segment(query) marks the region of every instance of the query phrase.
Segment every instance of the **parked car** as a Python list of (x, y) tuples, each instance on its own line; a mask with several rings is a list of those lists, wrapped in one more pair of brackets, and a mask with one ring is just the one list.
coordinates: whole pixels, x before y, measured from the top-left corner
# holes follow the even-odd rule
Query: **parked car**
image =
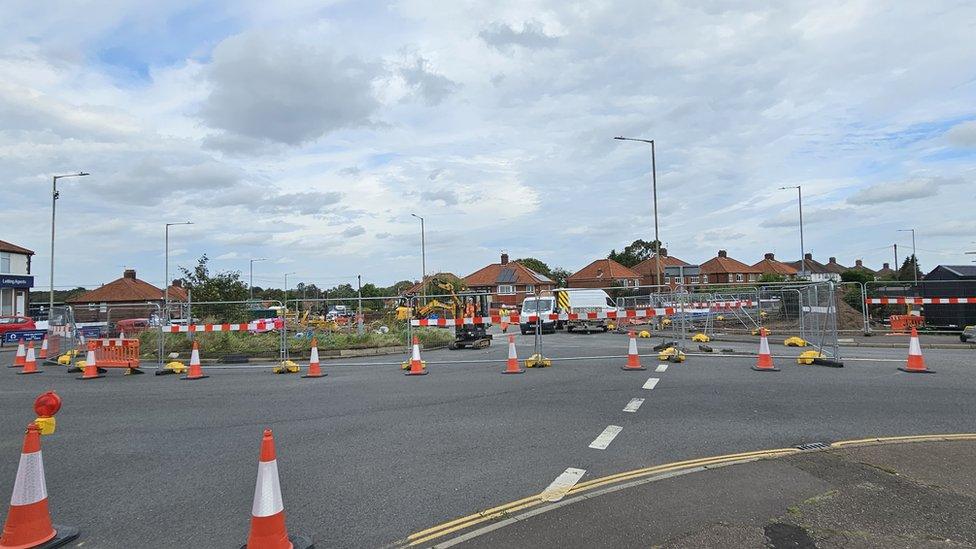
[(976, 341), (976, 325), (964, 326), (964, 330), (960, 334), (960, 340), (964, 343), (970, 340)]
[(31, 330), (37, 329), (34, 321), (31, 317), (21, 316), (0, 316), (0, 344), (2, 344), (3, 338), (3, 334), (14, 331)]
[(150, 319), (146, 318), (134, 318), (130, 319), (117, 320), (114, 332), (116, 336), (123, 333), (127, 336), (131, 337), (149, 329), (150, 327)]

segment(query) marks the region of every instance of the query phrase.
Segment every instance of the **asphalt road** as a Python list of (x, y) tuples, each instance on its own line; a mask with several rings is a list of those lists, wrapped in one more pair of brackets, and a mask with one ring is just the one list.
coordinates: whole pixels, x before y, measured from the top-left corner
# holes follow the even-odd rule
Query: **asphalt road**
[[(210, 379), (188, 382), (169, 376), (123, 376), (113, 369), (105, 379), (84, 382), (54, 366), (35, 376), (16, 376), (14, 369), (0, 368), (0, 411), (7, 420), (0, 424), (0, 493), (11, 490), (25, 424), (32, 419), (32, 399), (43, 390), (56, 389), (65, 401), (56, 434), (43, 440), (48, 492), (55, 521), (81, 527), (83, 547), (233, 546), (246, 540), (261, 430), (274, 428), (286, 515), (290, 531), (313, 534), (320, 547), (379, 547), (440, 522), (539, 492), (567, 467), (586, 469), (585, 479), (685, 458), (869, 436), (969, 431), (976, 408), (975, 354), (962, 350), (926, 350), (926, 359), (937, 375), (904, 375), (893, 362), (851, 362), (845, 369), (799, 367), (780, 359), (780, 373), (758, 373), (748, 369), (755, 359), (725, 356), (694, 358), (656, 374), (650, 358), (648, 372), (621, 372), (622, 359), (557, 360), (568, 356), (623, 355), (628, 338), (617, 334), (560, 334), (545, 337), (545, 354), (557, 359), (554, 367), (518, 375), (500, 375), (508, 348), (500, 341), (485, 351), (428, 351), (430, 375), (406, 378), (387, 356), (356, 361), (371, 365), (339, 366), (323, 363), (329, 377), (316, 380), (274, 375), (264, 369), (210, 369)], [(587, 447), (609, 424), (623, 428), (604, 451)], [(851, 349), (844, 354), (901, 360), (905, 352), (882, 349)], [(531, 353), (531, 336), (518, 336), (520, 358)], [(622, 412), (632, 398), (646, 399), (636, 413)], [(715, 345), (753, 351), (747, 342)], [(641, 389), (650, 376), (661, 379), (654, 389)], [(657, 341), (639, 340), (642, 354)], [(797, 352), (773, 344), (773, 354)]]

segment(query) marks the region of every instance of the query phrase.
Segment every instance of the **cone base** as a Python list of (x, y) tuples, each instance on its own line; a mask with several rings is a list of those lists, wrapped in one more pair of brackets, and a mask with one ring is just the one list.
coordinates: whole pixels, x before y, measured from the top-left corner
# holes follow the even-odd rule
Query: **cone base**
[(629, 366), (623, 366), (622, 365), (621, 370), (626, 371), (646, 371), (647, 369), (646, 367), (642, 366), (633, 367)]
[(41, 370), (35, 370), (31, 371), (22, 371), (15, 373), (18, 375), (25, 375), (43, 373), (43, 371)]
[(505, 374), (521, 374), (526, 373), (524, 369), (519, 368), (519, 369), (510, 370), (505, 370), (500, 373)]
[(407, 376), (414, 376), (427, 375), (429, 372), (425, 369), (418, 372), (409, 371), (405, 372), (406, 377)]
[(930, 369), (911, 369), (904, 367), (899, 367), (898, 370), (908, 373), (913, 373), (928, 374), (935, 373), (935, 371)]
[(80, 530), (75, 527), (54, 524), (53, 527), (55, 531), (55, 536), (49, 540), (41, 544), (31, 547), (31, 549), (53, 549), (57, 547), (60, 547), (76, 539), (80, 535)]
[(319, 374), (308, 374), (300, 376), (303, 378), (318, 378), (327, 376), (327, 374), (325, 373), (321, 373)]
[[(291, 543), (293, 549), (314, 549), (314, 544), (312, 539), (310, 536), (300, 535), (289, 535), (288, 539)], [(247, 549), (248, 547), (246, 543), (239, 549)]]
[(205, 375), (201, 375), (199, 376), (192, 376), (194, 377), (189, 376), (185, 376), (178, 378), (181, 380), (193, 380), (209, 378), (211, 376)]
[(94, 376), (83, 377), (85, 376), (79, 377), (75, 379), (82, 380), (88, 380), (95, 379), (104, 378), (107, 376), (100, 374), (98, 374)]
[(751, 369), (755, 371), (766, 372), (776, 372), (780, 371), (780, 369), (775, 367), (764, 367), (752, 366)]
[(19, 368), (23, 367), (23, 365), (12, 364), (7, 366), (9, 367), (7, 368)]

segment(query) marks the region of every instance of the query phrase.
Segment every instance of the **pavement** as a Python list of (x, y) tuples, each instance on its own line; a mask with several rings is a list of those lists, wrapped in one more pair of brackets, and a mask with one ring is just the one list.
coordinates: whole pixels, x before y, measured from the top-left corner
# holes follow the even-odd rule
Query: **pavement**
[[(581, 358), (625, 355), (628, 337), (618, 334), (558, 334), (544, 337), (544, 353), (554, 359), (554, 367), (518, 375), (500, 375), (508, 349), (501, 339), (486, 350), (424, 352), (431, 375), (407, 378), (389, 356), (322, 363), (328, 377), (311, 380), (254, 367), (204, 368), (210, 379), (188, 382), (173, 376), (124, 376), (112, 369), (104, 379), (83, 382), (57, 366), (35, 376), (17, 376), (14, 369), (0, 368), (0, 469), (0, 493), (11, 490), (25, 425), (33, 418), (31, 404), (37, 394), (53, 388), (65, 399), (56, 434), (43, 439), (47, 484), (54, 521), (82, 528), (77, 547), (231, 546), (246, 539), (262, 429), (274, 429), (287, 520), (291, 532), (313, 534), (319, 547), (382, 547), (447, 520), (539, 493), (568, 467), (585, 469), (582, 481), (644, 467), (698, 457), (865, 437), (971, 431), (976, 404), (972, 351), (927, 349), (925, 356), (936, 375), (911, 375), (896, 370), (906, 353), (899, 349), (857, 349), (861, 359), (839, 369), (795, 365), (792, 360), (778, 359), (781, 373), (760, 373), (749, 370), (755, 358), (731, 356), (694, 357), (656, 373), (657, 362), (645, 357), (647, 372), (622, 372), (623, 358)], [(622, 428), (603, 450), (588, 447), (611, 424)], [(532, 352), (532, 336), (515, 336), (522, 359)], [(794, 356), (798, 352), (773, 343), (773, 353)], [(622, 411), (635, 397), (645, 399), (635, 412)], [(729, 343), (739, 350), (755, 352), (755, 343)], [(658, 340), (639, 340), (642, 354)]]

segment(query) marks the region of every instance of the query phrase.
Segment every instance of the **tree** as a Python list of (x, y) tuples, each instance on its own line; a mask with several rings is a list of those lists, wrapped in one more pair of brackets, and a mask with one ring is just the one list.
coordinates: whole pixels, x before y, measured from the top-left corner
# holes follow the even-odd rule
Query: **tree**
[(764, 273), (759, 277), (759, 282), (767, 283), (771, 283), (784, 282), (786, 278), (782, 275), (773, 273)]
[(865, 271), (857, 269), (849, 269), (841, 273), (841, 282), (849, 282), (866, 283), (874, 280), (872, 275), (871, 275)]
[(897, 280), (904, 281), (912, 281), (916, 279), (921, 280), (923, 276), (914, 253), (904, 260), (904, 261), (897, 274)]
[(209, 257), (205, 254), (200, 257), (196, 266), (191, 270), (181, 266), (180, 269), (183, 274), (182, 280), (185, 287), (192, 291), (192, 298), (194, 302), (215, 301), (241, 301), (248, 298), (248, 288), (241, 279), (241, 271), (222, 271), (211, 274), (208, 267)]
[(553, 280), (557, 287), (565, 287), (567, 282), (568, 277), (572, 274), (567, 270), (561, 267), (555, 267), (550, 270), (549, 278)]
[(536, 272), (551, 278), (551, 271), (548, 265), (539, 259), (528, 257), (530, 258), (516, 259), (515, 261)]
[(860, 285), (873, 280), (873, 276), (863, 270), (854, 268), (856, 269), (849, 269), (841, 273), (841, 281), (859, 283), (858, 285), (853, 284), (845, 286), (841, 286), (843, 290), (842, 298), (849, 306), (856, 310), (861, 310), (862, 306), (862, 295)]
[(607, 257), (629, 268), (653, 256), (661, 246), (659, 241), (655, 240), (649, 241), (639, 239), (634, 241), (629, 245), (625, 247), (623, 251), (619, 253), (614, 249), (609, 253)]

